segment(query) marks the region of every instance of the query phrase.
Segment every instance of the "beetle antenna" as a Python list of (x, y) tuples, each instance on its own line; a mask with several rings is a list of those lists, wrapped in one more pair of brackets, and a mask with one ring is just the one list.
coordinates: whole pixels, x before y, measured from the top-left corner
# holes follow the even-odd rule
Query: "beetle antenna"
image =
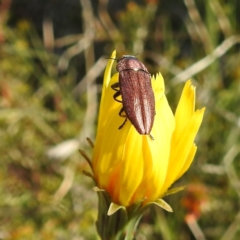
[(117, 59), (115, 58), (110, 58), (112, 57), (108, 58), (104, 58), (107, 59), (111, 59), (117, 61)]

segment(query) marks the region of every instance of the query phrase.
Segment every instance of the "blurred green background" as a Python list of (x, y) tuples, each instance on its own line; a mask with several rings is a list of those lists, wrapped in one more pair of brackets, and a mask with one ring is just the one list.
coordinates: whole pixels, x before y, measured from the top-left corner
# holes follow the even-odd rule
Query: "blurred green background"
[(97, 239), (95, 224), (97, 213), (97, 198), (92, 181), (81, 173), (90, 168), (78, 152), (79, 147), (91, 155), (92, 150), (87, 143), (86, 137), (90, 137), (94, 142), (97, 119), (97, 115), (104, 69), (107, 62), (106, 58), (116, 49), (119, 57), (125, 54), (136, 55), (148, 68), (152, 75), (160, 71), (165, 79), (167, 96), (174, 112), (185, 81), (190, 77), (197, 88), (197, 97), (196, 104), (199, 109), (206, 105), (207, 110), (197, 140), (198, 152), (190, 169), (176, 185), (187, 184), (187, 189), (166, 199), (174, 209), (174, 213), (168, 213), (154, 207), (145, 214), (140, 224), (136, 239), (190, 240), (194, 239), (225, 240), (240, 239), (240, 80), (240, 0), (212, 0), (208, 1), (196, 0), (141, 0), (137, 1), (99, 0), (30, 0), (2, 0), (0, 4), (0, 179), (0, 239), (25, 240), (51, 239), (66, 240)]

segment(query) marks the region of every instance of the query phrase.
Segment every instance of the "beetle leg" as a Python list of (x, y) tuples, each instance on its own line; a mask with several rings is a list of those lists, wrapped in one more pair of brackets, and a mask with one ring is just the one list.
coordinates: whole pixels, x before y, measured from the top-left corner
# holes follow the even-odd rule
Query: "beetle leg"
[(122, 103), (122, 101), (116, 98), (122, 95), (121, 94), (120, 91), (117, 91), (113, 96), (114, 100), (118, 102)]
[(121, 129), (125, 124), (127, 120), (127, 118), (125, 114), (122, 113), (124, 113), (124, 109), (122, 108), (119, 113), (119, 116), (124, 117), (125, 117), (125, 118), (124, 122), (120, 125), (118, 129)]
[(119, 91), (119, 82), (115, 82), (117, 83), (112, 84), (111, 87), (113, 90), (118, 91)]
[(122, 107), (119, 113), (119, 116), (126, 118), (126, 114), (124, 113), (124, 109)]
[(149, 134), (149, 135), (151, 139), (151, 140), (155, 140), (153, 136), (154, 135)]
[(116, 91), (116, 92), (113, 96), (114, 100), (116, 100), (118, 102), (122, 103), (122, 101), (117, 99), (117, 96), (118, 98), (121, 94), (119, 88), (119, 83), (117, 82), (111, 85), (111, 87), (112, 89)]
[[(111, 85), (111, 87), (112, 89), (116, 91), (116, 92), (113, 96), (114, 100), (116, 100), (118, 102), (122, 103), (122, 101), (116, 98), (122, 95), (121, 94), (121, 93), (119, 89), (119, 83), (117, 82)], [(120, 125), (118, 129), (121, 129), (125, 124), (127, 120), (126, 114), (122, 114), (124, 113), (124, 109), (122, 108), (119, 113), (119, 116), (124, 117), (125, 117), (125, 119), (123, 123), (123, 124)]]

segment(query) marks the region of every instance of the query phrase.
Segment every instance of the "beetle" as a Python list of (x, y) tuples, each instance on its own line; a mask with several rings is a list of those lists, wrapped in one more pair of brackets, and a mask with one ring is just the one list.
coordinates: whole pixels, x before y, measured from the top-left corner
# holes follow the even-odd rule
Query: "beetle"
[[(153, 140), (153, 136), (150, 134), (154, 122), (155, 112), (155, 100), (154, 93), (152, 87), (151, 80), (151, 76), (144, 64), (138, 60), (135, 56), (129, 55), (123, 55), (121, 58), (117, 59), (117, 63), (116, 68), (119, 73), (119, 82), (115, 83), (110, 87), (117, 92), (112, 96), (116, 101), (121, 102), (123, 106), (118, 114), (122, 117), (125, 117), (123, 124), (119, 126), (119, 130), (123, 127), (128, 118), (139, 134), (145, 135), (149, 135)], [(122, 101), (117, 98), (122, 95)]]

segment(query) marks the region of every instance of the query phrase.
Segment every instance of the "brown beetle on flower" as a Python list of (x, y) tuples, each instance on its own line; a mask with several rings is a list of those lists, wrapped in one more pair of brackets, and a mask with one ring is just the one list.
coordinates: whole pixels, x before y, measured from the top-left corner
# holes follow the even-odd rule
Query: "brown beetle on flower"
[[(89, 161), (93, 171), (93, 178), (97, 186), (96, 189), (99, 196), (99, 208), (97, 224), (98, 232), (102, 239), (112, 239), (116, 240), (121, 239), (132, 239), (134, 230), (144, 209), (152, 203), (160, 206), (171, 213), (172, 209), (162, 198), (165, 196), (176, 192), (183, 189), (182, 187), (170, 189), (171, 185), (187, 171), (193, 160), (197, 149), (194, 140), (201, 124), (203, 118), (205, 107), (200, 110), (195, 110), (195, 89), (190, 80), (186, 82), (176, 110), (174, 116), (164, 93), (165, 89), (163, 78), (160, 73), (155, 76), (152, 76), (151, 80), (155, 103), (154, 116), (150, 114), (150, 126), (149, 131), (142, 135), (141, 131), (137, 131), (136, 122), (141, 121), (147, 116), (145, 111), (140, 111), (140, 116), (135, 115), (131, 121), (127, 121), (120, 130), (118, 126), (122, 126), (122, 119), (119, 115), (122, 108), (127, 112), (132, 110), (127, 109), (123, 100), (126, 96), (124, 91), (116, 94), (111, 86), (123, 80), (126, 75), (121, 75), (121, 65), (118, 73), (111, 76), (111, 70), (117, 53), (114, 51), (108, 63), (105, 71), (99, 115), (97, 133), (93, 154), (92, 162), (82, 153), (83, 156)], [(136, 86), (137, 96), (133, 97), (139, 100), (146, 91), (131, 82), (131, 87)], [(136, 73), (133, 80), (131, 77), (132, 72), (126, 71), (130, 81), (136, 80)], [(113, 96), (120, 97), (119, 101), (114, 101)], [(150, 130), (154, 137), (153, 141), (149, 136)], [(150, 79), (147, 79), (148, 87), (148, 91)], [(152, 100), (147, 99), (148, 105)], [(146, 80), (145, 75), (141, 80)], [(147, 70), (144, 70), (144, 74), (147, 74)], [(138, 75), (139, 67), (136, 70)], [(128, 112), (127, 117), (130, 119)], [(143, 100), (140, 104), (144, 104)]]
[[(156, 113), (152, 131), (155, 140), (153, 142), (147, 135), (140, 135), (135, 129), (131, 122), (127, 121), (124, 127), (121, 131), (117, 128), (123, 123), (118, 114), (122, 108), (122, 104), (113, 100), (113, 92), (111, 85), (119, 81), (119, 72), (111, 77), (111, 69), (114, 60), (110, 59), (105, 74), (98, 123), (97, 136), (94, 149), (93, 158), (93, 166), (94, 176), (99, 188), (104, 190), (110, 195), (112, 202), (121, 206), (127, 207), (137, 202), (142, 202), (143, 205), (155, 201), (163, 196), (174, 182), (182, 176), (189, 167), (193, 159), (197, 149), (194, 140), (202, 121), (203, 115), (205, 109), (195, 110), (195, 87), (191, 85), (191, 81), (187, 81), (183, 90), (176, 112), (174, 116), (164, 93), (164, 82), (161, 74), (157, 74), (157, 76), (152, 78), (152, 85), (155, 96), (156, 108)], [(115, 51), (110, 58), (115, 58)]]

